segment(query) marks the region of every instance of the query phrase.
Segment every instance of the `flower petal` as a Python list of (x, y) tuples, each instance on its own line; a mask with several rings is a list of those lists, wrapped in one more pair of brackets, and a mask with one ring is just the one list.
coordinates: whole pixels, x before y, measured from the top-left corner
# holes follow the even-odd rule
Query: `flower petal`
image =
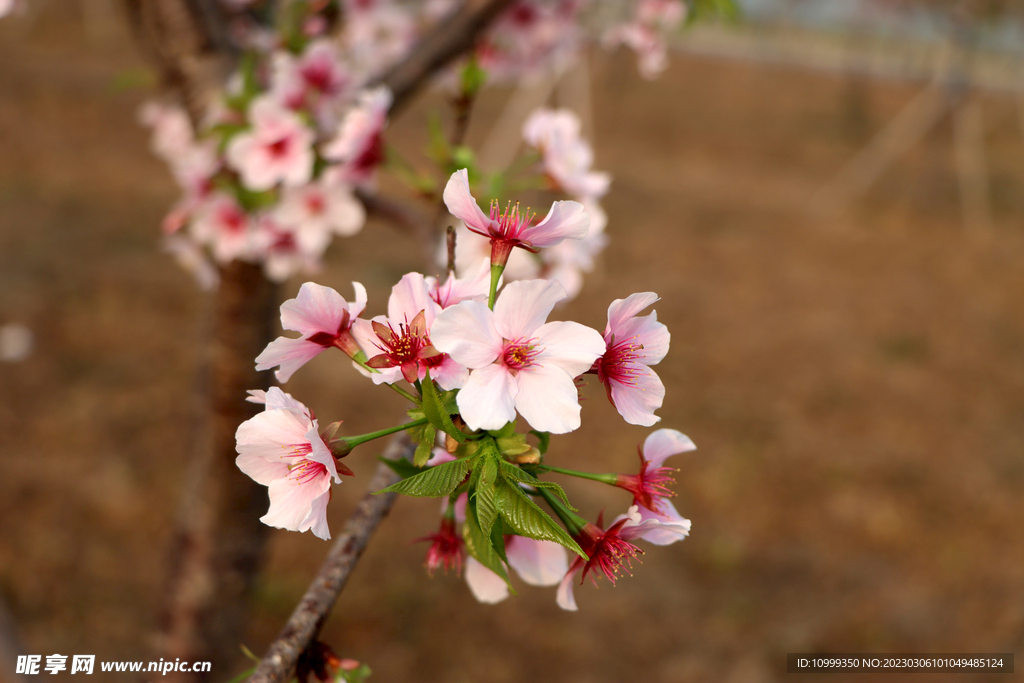
[[(532, 366), (520, 371), (514, 379), (519, 391), (515, 396), (515, 407), (533, 429), (554, 434), (567, 433), (580, 427), (580, 406), (578, 400), (578, 391), (571, 377), (558, 367), (550, 364), (550, 366)], [(460, 409), (462, 395), (461, 391), (459, 397)], [(487, 429), (495, 429), (504, 425), (499, 425)], [(471, 374), (470, 382), (474, 381)]]
[(502, 339), (495, 327), (493, 314), (485, 304), (475, 301), (465, 301), (444, 310), (438, 314), (430, 331), (430, 336), (433, 346), (439, 350), (450, 355), (454, 360), (469, 368), (481, 368), (491, 364), (502, 351)]
[(543, 351), (538, 355), (537, 362), (543, 365), (554, 364), (561, 368), (571, 377), (579, 376), (591, 368), (595, 360), (605, 353), (605, 342), (601, 335), (595, 330), (574, 322), (553, 322), (542, 325), (535, 333)]
[(280, 337), (270, 343), (256, 359), (256, 370), (260, 371), (280, 366), (275, 374), (277, 381), (283, 383), (288, 381), (293, 374), (310, 360), (325, 351), (327, 347), (302, 339), (295, 339), (284, 337)]
[(480, 208), (475, 199), (471, 194), (468, 178), (468, 169), (462, 169), (455, 172), (450, 178), (443, 193), (443, 199), (451, 214), (460, 219), (470, 228), (482, 233), (487, 234), (492, 221)]
[(653, 432), (646, 438), (642, 448), (644, 459), (656, 468), (661, 466), (666, 458), (673, 455), (696, 450), (696, 446), (689, 437), (674, 429), (663, 428)]
[(590, 219), (584, 207), (581, 203), (573, 201), (556, 201), (552, 206), (548, 214), (541, 223), (524, 231), (524, 237), (528, 238), (530, 245), (537, 248), (544, 248), (556, 245), (565, 239), (583, 239), (587, 234), (589, 230)]
[(582, 559), (577, 557), (559, 584), (556, 593), (556, 600), (559, 607), (564, 610), (571, 611), (577, 611), (578, 609), (574, 596), (573, 585), (576, 573), (583, 567), (584, 563)]
[(524, 280), (508, 284), (500, 294), (494, 308), (494, 327), (504, 339), (511, 340), (533, 337), (538, 328), (543, 325), (555, 304), (566, 297), (564, 289), (558, 282), (546, 280)]
[(653, 412), (662, 406), (665, 394), (665, 387), (657, 374), (645, 365), (635, 363), (636, 374), (632, 376), (630, 384), (625, 384), (613, 379), (609, 380), (608, 387), (611, 400), (616, 409), (627, 423), (643, 426), (652, 426), (662, 419)]
[(568, 562), (565, 548), (557, 543), (514, 535), (507, 539), (505, 549), (509, 564), (527, 584), (538, 586), (557, 585), (568, 569)]
[(505, 600), (509, 595), (508, 585), (502, 578), (472, 557), (468, 557), (465, 567), (465, 578), (472, 593), (479, 602), (486, 604), (494, 604)]
[[(349, 306), (345, 299), (334, 289), (311, 282), (302, 285), (296, 298), (284, 302), (281, 306), (281, 321), (284, 329), (296, 331), (307, 337), (322, 332), (333, 335), (337, 334), (345, 313), (349, 311)], [(361, 284), (357, 288), (357, 301)], [(365, 289), (363, 295), (365, 302)]]
[(640, 313), (640, 312), (660, 299), (658, 295), (652, 292), (634, 293), (625, 299), (617, 299), (610, 304), (608, 310), (608, 322), (605, 332), (606, 337), (611, 332), (615, 332), (624, 325), (626, 321)]
[(288, 478), (279, 479), (271, 483), (268, 488), (271, 503), (269, 511), (259, 520), (270, 526), (296, 531), (306, 531), (313, 525), (310, 515), (314, 502), (318, 497), (329, 495), (330, 487), (330, 477), (322, 476), (313, 480), (298, 484)]
[(665, 325), (657, 321), (657, 314), (655, 310), (648, 315), (629, 319), (617, 329), (614, 333), (616, 343), (629, 339), (635, 344), (642, 346), (637, 352), (637, 361), (646, 365), (654, 365), (663, 360), (668, 351), (671, 339), (671, 335)]
[(516, 382), (505, 367), (498, 365), (488, 365), (470, 373), (468, 380), (458, 393), (457, 398), (459, 413), (470, 429), (499, 429), (515, 419), (515, 402), (517, 391)]

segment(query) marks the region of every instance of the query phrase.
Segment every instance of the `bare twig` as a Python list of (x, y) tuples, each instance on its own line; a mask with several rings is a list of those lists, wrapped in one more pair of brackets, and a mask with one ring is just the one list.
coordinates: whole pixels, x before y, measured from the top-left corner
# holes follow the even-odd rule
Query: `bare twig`
[(447, 263), (447, 270), (451, 278), (456, 277), (456, 231), (454, 226), (449, 225), (446, 229)]
[[(388, 493), (377, 495), (372, 494), (400, 479), (387, 465), (380, 464), (368, 485), (367, 493), (358, 505), (302, 599), (250, 678), (248, 683), (283, 683), (293, 676), (299, 656), (315, 640), (356, 564), (377, 527), (393, 506), (396, 494)], [(412, 457), (413, 446), (406, 435), (400, 433), (389, 444), (383, 456), (391, 459)]]
[(503, 10), (511, 4), (513, 0), (471, 0), (451, 17), (438, 22), (437, 27), (423, 39), (415, 51), (379, 80), (388, 87), (393, 95), (392, 112), (397, 112), (405, 106), (416, 92), (425, 85), (434, 74), (453, 60), (473, 48), (479, 36)]

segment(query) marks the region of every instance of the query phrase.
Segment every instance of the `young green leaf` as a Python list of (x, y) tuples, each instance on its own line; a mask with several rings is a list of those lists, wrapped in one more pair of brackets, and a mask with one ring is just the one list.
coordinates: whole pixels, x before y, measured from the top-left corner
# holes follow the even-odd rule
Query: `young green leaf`
[(394, 492), (412, 496), (431, 497), (447, 496), (459, 486), (465, 478), (471, 467), (471, 459), (466, 458), (447, 462), (428, 469), (385, 488), (376, 493)]
[(531, 433), (539, 439), (538, 449), (542, 455), (545, 455), (549, 447), (550, 441), (550, 433), (546, 432), (542, 432), (535, 430), (531, 430)]
[(466, 435), (461, 432), (453, 423), (433, 384), (428, 369), (422, 384), (423, 401), (422, 406), (426, 417), (435, 428), (444, 432), (460, 443), (465, 443)]
[(476, 513), (472, 506), (467, 506), (465, 523), (463, 527), (463, 537), (467, 551), (470, 555), (504, 579), (509, 586), (511, 593), (516, 594), (510, 582), (504, 565), (493, 545), (491, 537), (482, 533)]
[(413, 463), (417, 468), (424, 467), (431, 456), (433, 446), (435, 442), (436, 432), (433, 426), (428, 424), (421, 434), (414, 454)]
[(585, 559), (589, 559), (572, 537), (523, 492), (519, 486), (510, 484), (506, 481), (497, 488), (497, 504), (502, 517), (520, 535), (535, 539), (553, 541), (562, 545)]
[(500, 464), (501, 473), (502, 477), (512, 485), (519, 483), (526, 484), (535, 488), (543, 488), (554, 492), (567, 507), (575, 513), (578, 508), (573, 507), (569, 501), (564, 491), (560, 485), (554, 482), (541, 480), (523, 469), (509, 462), (502, 460)]

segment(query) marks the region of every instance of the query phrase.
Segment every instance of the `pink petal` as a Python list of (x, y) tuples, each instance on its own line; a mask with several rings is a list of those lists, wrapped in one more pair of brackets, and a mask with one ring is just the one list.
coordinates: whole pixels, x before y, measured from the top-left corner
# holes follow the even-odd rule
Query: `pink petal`
[(647, 365), (654, 365), (663, 360), (668, 351), (671, 337), (666, 326), (658, 321), (656, 311), (652, 311), (649, 315), (629, 319), (614, 332), (616, 343), (629, 339), (643, 347), (638, 353), (637, 361)]
[(442, 363), (431, 370), (431, 376), (443, 390), (448, 390), (460, 388), (468, 381), (469, 374), (467, 368), (448, 356)]
[(659, 512), (655, 512), (641, 506), (632, 506), (631, 510), (637, 509), (639, 513), (639, 521), (632, 519), (624, 525), (620, 531), (620, 537), (626, 540), (641, 539), (656, 545), (668, 545), (684, 539), (689, 534), (691, 527), (691, 521), (680, 516), (669, 500), (661, 499), (659, 503)]
[(464, 575), (471, 592), (478, 601), (485, 604), (494, 604), (502, 601), (508, 597), (509, 591), (507, 583), (499, 576), (472, 557), (468, 557), (466, 562)]
[(662, 428), (651, 433), (646, 439), (643, 445), (643, 456), (645, 460), (651, 463), (654, 468), (661, 467), (665, 459), (673, 455), (696, 450), (696, 446), (689, 437), (673, 429)]
[(651, 292), (634, 293), (625, 299), (617, 299), (610, 304), (608, 310), (608, 322), (605, 332), (605, 336), (613, 332), (619, 337), (618, 330), (631, 318), (660, 299), (655, 293)]
[(498, 334), (505, 339), (514, 340), (533, 337), (538, 329), (543, 325), (555, 304), (565, 298), (565, 291), (558, 282), (546, 280), (525, 280), (508, 284), (503, 290), (494, 307), (494, 325)]
[(423, 275), (415, 272), (405, 274), (393, 288), (388, 304), (388, 318), (392, 324), (407, 323), (411, 322), (420, 311), (425, 311), (425, 319), (428, 329), (434, 321), (436, 313), (440, 311), (438, 304), (431, 298), (428, 285)]
[(644, 426), (652, 426), (662, 419), (653, 413), (661, 407), (665, 396), (665, 387), (656, 373), (644, 365), (638, 364), (634, 367), (638, 373), (632, 377), (632, 384), (626, 384), (613, 380), (609, 381), (611, 400), (618, 411), (627, 423)]
[(324, 540), (331, 540), (326, 513), (330, 497), (329, 493), (325, 493), (316, 498), (312, 501), (307, 519), (303, 521), (302, 526), (306, 527), (307, 525), (312, 534)]
[[(296, 298), (288, 300), (281, 305), (281, 320), (283, 329), (297, 331), (307, 337), (322, 332), (333, 335), (338, 333), (338, 328), (349, 307), (345, 299), (334, 289), (310, 282), (302, 285)], [(358, 300), (361, 286), (355, 283)], [(351, 317), (355, 317), (359, 313), (350, 313)], [(362, 294), (365, 298), (365, 289)]]
[(296, 531), (306, 531), (314, 524), (310, 516), (314, 501), (319, 497), (328, 495), (330, 488), (330, 477), (322, 476), (299, 485), (287, 477), (274, 481), (268, 488), (271, 503), (269, 511), (259, 520), (270, 526)]
[(553, 246), (566, 239), (583, 239), (588, 234), (590, 219), (582, 204), (574, 201), (558, 201), (553, 204), (551, 209), (543, 221), (537, 225), (525, 231), (524, 235), (533, 247), (542, 248)]
[(337, 465), (334, 456), (323, 440), (319, 433), (319, 426), (317, 420), (313, 420), (310, 428), (305, 435), (305, 439), (312, 445), (312, 452), (306, 456), (307, 460), (317, 462), (325, 466), (327, 470), (328, 477), (333, 478), (335, 483), (339, 484), (343, 482), (337, 472)]
[(468, 178), (468, 172), (465, 168), (454, 172), (446, 186), (442, 198), (452, 215), (460, 219), (469, 227), (486, 234), (490, 228), (491, 220), (480, 208), (471, 194)]
[[(518, 387), (518, 392), (515, 396), (515, 407), (532, 428), (541, 431), (557, 434), (567, 433), (580, 427), (580, 406), (578, 400), (578, 391), (571, 377), (557, 366), (532, 366), (519, 372), (514, 379)], [(459, 396), (461, 408), (462, 392)], [(495, 429), (499, 427), (488, 427), (488, 429)], [(474, 379), (471, 374), (470, 383)]]
[(268, 486), (274, 481), (287, 476), (289, 470), (287, 465), (283, 462), (272, 462), (263, 457), (254, 454), (249, 451), (236, 457), (236, 466), (245, 474), (261, 485)]
[(569, 569), (566, 551), (562, 546), (554, 542), (538, 540), (520, 536), (510, 536), (506, 542), (506, 554), (509, 564), (527, 584), (538, 586), (556, 585)]
[(430, 338), (435, 348), (450, 355), (456, 361), (469, 368), (481, 368), (491, 364), (502, 351), (502, 339), (495, 327), (493, 314), (485, 304), (475, 301), (465, 301), (442, 311), (438, 314), (430, 331)]
[(573, 586), (575, 576), (584, 564), (582, 558), (577, 558), (573, 563), (570, 569), (565, 575), (560, 582), (556, 592), (556, 600), (559, 607), (564, 610), (571, 611), (577, 611), (578, 609), (574, 596)]
[(277, 380), (282, 383), (287, 382), (294, 373), (307, 362), (324, 351), (327, 348), (304, 339), (295, 339), (284, 337), (280, 337), (270, 343), (256, 359), (256, 370), (265, 370), (280, 366), (279, 370), (275, 374)]
[(306, 436), (310, 422), (287, 410), (270, 410), (258, 414), (240, 424), (236, 431), (236, 446), (239, 453), (261, 457), (273, 462), (289, 462), (281, 458), (290, 454), (289, 448), (294, 445), (307, 443)]
[(499, 429), (515, 419), (515, 402), (517, 390), (515, 380), (502, 365), (488, 365), (470, 373), (468, 380), (456, 397), (461, 417), (471, 429)]
[(561, 368), (571, 377), (579, 376), (589, 370), (597, 358), (604, 354), (606, 346), (603, 338), (597, 331), (574, 322), (552, 322), (541, 326), (535, 333), (543, 350), (536, 359), (538, 363), (544, 365), (553, 364)]

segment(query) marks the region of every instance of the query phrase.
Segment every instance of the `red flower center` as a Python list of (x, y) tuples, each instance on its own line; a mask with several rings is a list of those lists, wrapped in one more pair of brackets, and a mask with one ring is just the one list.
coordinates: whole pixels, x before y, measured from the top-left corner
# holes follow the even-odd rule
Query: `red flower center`
[(502, 353), (502, 364), (514, 372), (524, 369), (536, 364), (536, 359), (542, 349), (537, 345), (538, 339), (521, 339), (511, 340), (513, 341), (505, 340)]

